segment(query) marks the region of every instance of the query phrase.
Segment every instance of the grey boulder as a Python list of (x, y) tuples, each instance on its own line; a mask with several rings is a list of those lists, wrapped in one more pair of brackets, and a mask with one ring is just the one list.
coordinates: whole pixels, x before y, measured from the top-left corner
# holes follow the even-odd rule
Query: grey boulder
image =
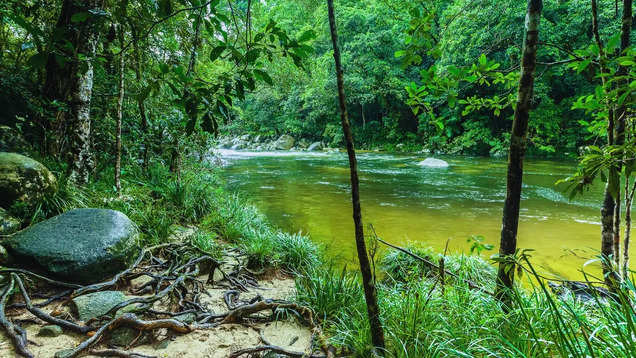
[(37, 267), (49, 275), (68, 281), (88, 284), (101, 281), (125, 269), (133, 255), (133, 251), (138, 235), (137, 227), (124, 213), (107, 209), (75, 209), (34, 225), (16, 234), (3, 243), (12, 258), (17, 262), (28, 267)]

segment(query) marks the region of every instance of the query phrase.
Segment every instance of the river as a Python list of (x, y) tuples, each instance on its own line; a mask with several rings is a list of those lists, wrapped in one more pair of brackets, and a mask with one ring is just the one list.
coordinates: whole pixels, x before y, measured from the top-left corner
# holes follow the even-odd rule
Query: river
[[(372, 224), (380, 237), (399, 246), (415, 241), (442, 252), (448, 239), (450, 252), (468, 252), (470, 245), (466, 239), (472, 235), (482, 235), (487, 243), (495, 244), (495, 250), (482, 254), (485, 258), (497, 251), (501, 225), (502, 206), (505, 194), (506, 160), (493, 158), (444, 156), (435, 157), (449, 162), (449, 168), (425, 168), (417, 165), (426, 155), (399, 155), (376, 153), (358, 153), (363, 217), (365, 224)], [(349, 185), (349, 169), (346, 155), (341, 153), (277, 152), (245, 152), (221, 150), (220, 155), (229, 162), (222, 174), (231, 190), (239, 191), (249, 198), (274, 224), (285, 230), (295, 232), (300, 230), (326, 246), (329, 257), (342, 262), (355, 262), (355, 249)], [(581, 279), (583, 265), (598, 254), (600, 243), (599, 207), (602, 191), (600, 185), (572, 201), (555, 186), (556, 181), (571, 174), (575, 168), (575, 162), (539, 160), (526, 160), (518, 242), (518, 247), (533, 249), (532, 261), (543, 273), (569, 279)], [(585, 265), (586, 272), (598, 274), (598, 263)]]

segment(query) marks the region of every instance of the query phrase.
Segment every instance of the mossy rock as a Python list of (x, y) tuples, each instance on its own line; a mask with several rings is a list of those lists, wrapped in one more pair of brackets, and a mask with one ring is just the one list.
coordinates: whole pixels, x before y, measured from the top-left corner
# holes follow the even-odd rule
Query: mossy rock
[(41, 163), (31, 158), (16, 153), (0, 152), (0, 206), (7, 208), (14, 204), (17, 201), (29, 203), (34, 203), (43, 198), (45, 195), (53, 193), (57, 190), (57, 181), (54, 175)]
[(29, 268), (39, 268), (46, 274), (63, 280), (87, 284), (98, 282), (110, 277), (126, 268), (135, 253), (133, 249), (138, 237), (137, 226), (123, 213), (107, 209), (75, 209), (34, 225), (16, 234), (3, 243), (12, 258), (18, 263)]
[(294, 146), (295, 142), (294, 138), (287, 134), (283, 134), (285, 135), (281, 135), (275, 143), (275, 148), (279, 150), (289, 150)]
[(19, 230), (21, 224), (20, 220), (17, 219), (8, 214), (4, 209), (0, 208), (0, 235), (8, 235), (13, 233)]
[(107, 313), (111, 309), (119, 304), (128, 300), (128, 298), (122, 291), (100, 291), (79, 296), (72, 299), (74, 309), (77, 313), (80, 320), (85, 322), (91, 319), (99, 317)]

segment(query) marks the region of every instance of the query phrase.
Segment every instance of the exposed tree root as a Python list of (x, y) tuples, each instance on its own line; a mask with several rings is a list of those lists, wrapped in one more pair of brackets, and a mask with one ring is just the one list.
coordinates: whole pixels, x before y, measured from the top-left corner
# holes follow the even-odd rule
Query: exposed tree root
[(34, 357), (27, 347), (28, 342), (25, 331), (18, 326), (10, 322), (5, 315), (5, 307), (9, 297), (14, 288), (15, 284), (14, 277), (11, 275), (9, 282), (5, 287), (0, 298), (0, 323), (13, 343), (17, 353), (25, 357), (30, 358)]
[(109, 357), (132, 358), (157, 358), (154, 356), (150, 356), (137, 353), (133, 352), (128, 352), (123, 350), (113, 349), (106, 349), (104, 350), (94, 351), (90, 351), (91, 355), (103, 357)]
[[(168, 330), (178, 334), (186, 334), (198, 330), (212, 329), (224, 324), (247, 324), (258, 321), (270, 321), (276, 319), (276, 313), (286, 310), (292, 311), (311, 328), (312, 341), (306, 352), (294, 352), (268, 343), (263, 339), (265, 345), (233, 353), (234, 357), (266, 350), (293, 357), (335, 357), (335, 349), (327, 344), (319, 326), (315, 323), (311, 309), (286, 301), (264, 299), (259, 295), (249, 300), (240, 300), (240, 293), (251, 287), (258, 287), (258, 281), (238, 260), (234, 268), (223, 271), (219, 262), (197, 249), (182, 243), (171, 243), (144, 249), (131, 266), (108, 280), (100, 283), (84, 286), (57, 281), (23, 269), (3, 268), (0, 272), (8, 274), (0, 298), (0, 323), (13, 343), (17, 353), (24, 357), (34, 357), (27, 348), (28, 342), (25, 331), (7, 319), (4, 311), (15, 286), (25, 302), (11, 304), (11, 309), (25, 309), (37, 318), (50, 324), (57, 325), (65, 330), (87, 335), (87, 339), (61, 356), (65, 358), (79, 357), (87, 354), (131, 358), (151, 358), (145, 355), (118, 349), (96, 349), (97, 344), (109, 338), (111, 333), (118, 328), (125, 327), (138, 331), (140, 335), (126, 348), (132, 348), (143, 334), (153, 338), (156, 330)], [(111, 308), (108, 312), (85, 323), (60, 318), (56, 313), (48, 313), (40, 308), (62, 299), (68, 303), (71, 298), (108, 289), (143, 275), (153, 278), (140, 288), (149, 296), (134, 297)], [(229, 287), (223, 297), (228, 310), (225, 314), (212, 312), (200, 300), (201, 296), (207, 294), (203, 282), (197, 278), (202, 270), (212, 278), (216, 269), (222, 274), (221, 287)], [(44, 295), (38, 293), (38, 297), (46, 298), (44, 302), (33, 303), (22, 276), (26, 276), (43, 282), (58, 290)], [(174, 318), (187, 314), (194, 314), (194, 322), (186, 323)], [(136, 305), (132, 311), (117, 317), (118, 311), (129, 305)], [(316, 344), (325, 353), (317, 354), (312, 347)], [(155, 308), (156, 302), (160, 302), (161, 308)], [(161, 257), (154, 256), (160, 251)], [(272, 313), (263, 315), (267, 310)]]

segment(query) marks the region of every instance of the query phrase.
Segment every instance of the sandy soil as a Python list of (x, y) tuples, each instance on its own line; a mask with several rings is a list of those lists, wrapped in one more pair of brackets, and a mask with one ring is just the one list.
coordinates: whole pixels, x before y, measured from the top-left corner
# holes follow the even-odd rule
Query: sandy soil
[[(227, 357), (233, 352), (240, 349), (261, 345), (260, 332), (262, 330), (264, 338), (272, 344), (297, 351), (304, 352), (310, 344), (311, 336), (309, 329), (300, 325), (292, 320), (283, 320), (269, 323), (257, 323), (249, 325), (223, 325), (214, 329), (197, 331), (184, 335), (172, 335), (166, 331), (159, 331), (156, 338), (169, 340), (168, 345), (156, 343), (134, 347), (131, 351), (158, 357), (218, 358)], [(36, 358), (52, 358), (57, 351), (72, 348), (80, 343), (85, 337), (66, 333), (54, 338), (36, 336), (44, 322), (36, 320), (31, 323), (21, 323), (22, 327), (26, 329), (28, 338), (31, 342), (29, 348)], [(290, 299), (296, 291), (293, 279), (282, 277), (273, 277), (265, 280), (259, 280), (260, 288), (241, 293), (240, 300), (248, 300), (256, 295), (260, 295), (265, 298)], [(207, 304), (209, 309), (219, 313), (226, 312), (227, 308), (223, 300), (223, 295), (227, 288), (209, 285), (205, 287), (210, 295), (201, 297), (202, 304)], [(14, 351), (12, 344), (2, 332), (0, 336), (0, 357), (14, 358), (19, 357)], [(141, 277), (130, 283), (133, 287), (142, 284), (149, 277)], [(11, 319), (34, 319), (29, 313), (13, 317)], [(51, 311), (57, 308), (53, 304), (44, 310)], [(95, 348), (106, 348), (102, 346)]]

